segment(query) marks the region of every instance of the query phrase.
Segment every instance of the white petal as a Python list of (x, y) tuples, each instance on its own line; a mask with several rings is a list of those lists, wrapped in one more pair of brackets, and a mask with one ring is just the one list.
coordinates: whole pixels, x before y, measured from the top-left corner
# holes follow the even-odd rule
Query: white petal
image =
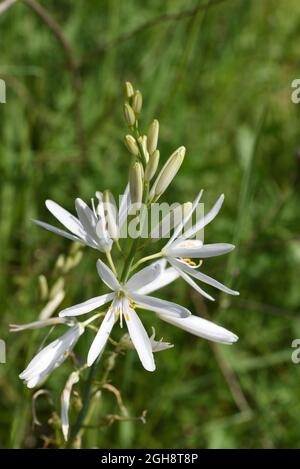
[(110, 268), (99, 259), (98, 258), (97, 265), (97, 270), (100, 277), (103, 282), (112, 290), (117, 291), (120, 287), (120, 285), (115, 275)]
[(75, 206), (78, 216), (79, 219), (83, 227), (87, 234), (94, 243), (96, 243), (97, 242), (95, 229), (97, 223), (97, 219), (93, 212), (82, 199), (78, 198), (75, 201)]
[(95, 337), (90, 348), (88, 353), (87, 362), (88, 366), (91, 366), (97, 358), (102, 352), (106, 344), (112, 329), (114, 325), (116, 320), (116, 315), (115, 317), (114, 311), (110, 310), (105, 316)]
[(195, 278), (224, 292), (228, 294), (235, 295), (239, 295), (239, 292), (233, 290), (227, 287), (221, 283), (205, 274), (194, 269), (187, 265), (182, 262), (174, 261), (172, 261), (174, 265), (178, 265), (177, 266), (181, 264), (181, 269), (189, 275), (190, 275)]
[(78, 238), (78, 237), (67, 232), (49, 224), (38, 220), (32, 220), (35, 224), (44, 228), (49, 231), (53, 232), (60, 235), (73, 241), (81, 242), (82, 244), (82, 239)]
[(182, 306), (172, 302), (149, 296), (136, 294), (135, 293), (131, 295), (134, 302), (140, 307), (144, 309), (150, 310), (164, 315), (169, 315), (177, 317), (186, 317), (191, 314), (189, 310)]
[[(179, 275), (177, 271), (172, 267), (166, 269), (163, 267), (161, 272), (159, 276), (154, 280), (148, 284), (143, 287), (136, 290), (136, 293), (143, 295), (147, 295), (171, 283), (179, 277)], [(163, 260), (164, 264), (166, 261), (164, 258)], [(163, 261), (158, 261), (161, 262)]]
[(61, 418), (62, 430), (65, 441), (67, 441), (68, 437), (69, 427), (69, 416), (68, 416), (70, 401), (71, 394), (73, 385), (77, 383), (79, 380), (79, 371), (74, 371), (76, 372), (72, 372), (67, 381), (64, 389), (61, 396)]
[(156, 262), (144, 268), (132, 276), (129, 280), (125, 285), (125, 288), (130, 290), (135, 291), (143, 287), (152, 282), (160, 275), (162, 270), (161, 263), (157, 262)]
[(137, 352), (141, 362), (144, 368), (148, 371), (155, 371), (155, 364), (150, 340), (145, 330), (143, 325), (135, 311), (133, 309), (129, 309), (127, 313), (125, 313), (125, 319), (130, 336), (132, 342)]
[(172, 236), (166, 245), (166, 247), (170, 245), (177, 238), (181, 232), (183, 228), (188, 222), (192, 216), (202, 196), (203, 192), (203, 190), (201, 190), (193, 203), (191, 208), (180, 224), (176, 227)]
[(199, 293), (206, 298), (212, 301), (215, 301), (213, 297), (207, 293), (192, 279), (191, 279), (189, 275), (182, 270), (182, 268), (179, 268), (175, 265), (174, 260), (172, 260), (172, 264), (182, 278)]
[(69, 230), (74, 234), (80, 238), (85, 238), (85, 232), (81, 224), (77, 218), (58, 204), (51, 200), (46, 200), (45, 204), (47, 208), (57, 220), (65, 226)]
[(206, 244), (201, 247), (195, 248), (182, 248), (175, 246), (168, 249), (168, 255), (175, 257), (181, 257), (186, 258), (184, 257), (195, 258), (208, 258), (222, 255), (231, 252), (235, 247), (234, 245), (226, 243), (216, 243), (214, 244)]
[(222, 194), (217, 201), (210, 211), (192, 227), (183, 235), (186, 239), (191, 237), (201, 230), (211, 222), (218, 214), (221, 208), (224, 201), (224, 194)]
[(222, 327), (217, 325), (212, 322), (197, 316), (192, 315), (187, 318), (179, 319), (178, 318), (162, 316), (160, 315), (161, 319), (186, 331), (197, 336), (210, 340), (217, 342), (229, 344), (236, 342), (239, 339), (236, 335)]
[(19, 375), (21, 379), (26, 381), (28, 387), (33, 387), (41, 383), (49, 374), (52, 370), (56, 368), (67, 358), (68, 354), (72, 349), (85, 328), (78, 323), (62, 336), (51, 343), (40, 351), (31, 361), (25, 370)]
[(96, 297), (93, 298), (81, 303), (65, 309), (60, 312), (59, 315), (60, 317), (71, 316), (76, 316), (90, 312), (101, 306), (102, 306), (107, 303), (113, 299), (115, 294), (113, 293), (108, 293), (110, 294), (106, 294)]

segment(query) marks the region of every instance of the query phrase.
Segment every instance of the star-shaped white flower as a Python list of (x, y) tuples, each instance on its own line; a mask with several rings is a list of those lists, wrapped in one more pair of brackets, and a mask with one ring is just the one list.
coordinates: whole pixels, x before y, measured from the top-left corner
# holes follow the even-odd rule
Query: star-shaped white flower
[[(101, 191), (95, 193), (98, 200), (96, 208), (92, 198), (92, 209), (80, 198), (75, 199), (75, 206), (78, 218), (73, 215), (58, 204), (51, 200), (47, 200), (45, 204), (47, 208), (57, 220), (69, 230), (69, 232), (39, 220), (33, 220), (34, 223), (48, 230), (74, 241), (76, 241), (104, 252), (110, 251), (113, 243), (112, 237), (107, 225), (107, 220), (105, 214), (105, 208)], [(121, 201), (120, 206), (115, 218), (117, 223), (120, 231), (127, 218), (128, 211), (130, 204), (130, 197), (129, 186), (127, 186)]]
[[(125, 321), (132, 342), (135, 347), (144, 368), (149, 371), (155, 371), (155, 366), (151, 342), (138, 315), (135, 310), (136, 307), (154, 311), (162, 316), (181, 318), (186, 317), (191, 314), (189, 310), (181, 306), (171, 302), (143, 294), (142, 289), (155, 282), (160, 278), (162, 284), (171, 279), (170, 271), (162, 273), (162, 263), (158, 262), (154, 263), (135, 274), (123, 285), (117, 279), (111, 269), (98, 259), (97, 264), (98, 273), (101, 279), (113, 292), (93, 298), (89, 300), (66, 309), (60, 312), (60, 317), (72, 316), (76, 316), (87, 313), (111, 301), (111, 303), (88, 353), (87, 363), (90, 367), (102, 352), (115, 323), (119, 318), (121, 326)], [(173, 279), (177, 276), (175, 272)]]
[[(185, 281), (191, 285), (195, 290), (210, 300), (214, 300), (214, 298), (203, 290), (193, 279), (194, 278), (214, 287), (226, 293), (233, 295), (239, 295), (239, 292), (232, 290), (216, 280), (203, 273), (196, 270), (201, 264), (203, 259), (217, 256), (228, 253), (234, 249), (234, 245), (225, 243), (205, 244), (200, 239), (190, 239), (193, 237), (216, 217), (224, 201), (223, 193), (210, 211), (193, 226), (184, 232), (184, 229), (194, 213), (202, 195), (202, 190), (198, 195), (189, 211), (180, 224), (176, 227), (172, 236), (162, 250), (163, 256)], [(190, 260), (192, 259), (201, 259), (198, 264)]]
[(173, 324), (198, 336), (224, 343), (233, 343), (239, 338), (225, 329), (201, 318), (192, 315), (189, 310), (175, 303), (150, 296), (148, 294), (168, 284), (179, 276), (174, 268), (165, 268), (166, 261), (162, 260), (154, 263), (135, 274), (123, 285), (119, 282), (114, 274), (102, 261), (98, 260), (97, 269), (101, 279), (113, 292), (105, 294), (91, 299), (66, 309), (60, 312), (60, 317), (76, 316), (90, 312), (110, 302), (111, 304), (107, 311), (88, 353), (87, 364), (91, 366), (104, 349), (115, 322), (119, 319), (121, 324), (125, 321), (132, 342), (145, 369), (149, 371), (155, 371), (155, 365), (153, 355), (153, 339), (149, 338), (139, 317), (135, 310), (136, 307), (153, 311), (164, 321)]

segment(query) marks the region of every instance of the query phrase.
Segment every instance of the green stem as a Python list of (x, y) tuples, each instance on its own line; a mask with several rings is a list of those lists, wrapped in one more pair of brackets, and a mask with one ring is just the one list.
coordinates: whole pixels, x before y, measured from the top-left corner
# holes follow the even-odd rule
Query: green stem
[(160, 252), (158, 253), (144, 257), (145, 258), (142, 258), (134, 264), (131, 268), (132, 272), (134, 270), (140, 265), (150, 260), (162, 257), (164, 255)]
[(110, 251), (106, 251), (106, 253), (105, 253), (110, 266), (112, 270), (116, 277), (117, 277), (117, 272), (111, 255)]
[(87, 414), (90, 402), (91, 396), (91, 388), (92, 384), (95, 374), (98, 362), (97, 359), (90, 368), (87, 380), (85, 386), (83, 398), (83, 405), (79, 413), (73, 428), (72, 428), (70, 437), (67, 446), (69, 449), (77, 436), (83, 424)]

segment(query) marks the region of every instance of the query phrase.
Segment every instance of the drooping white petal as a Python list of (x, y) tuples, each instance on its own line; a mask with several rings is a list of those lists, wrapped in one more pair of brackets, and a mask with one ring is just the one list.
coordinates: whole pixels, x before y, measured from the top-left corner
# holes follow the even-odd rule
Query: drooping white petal
[(17, 325), (18, 324), (11, 324), (9, 325), (10, 329), (10, 332), (19, 332), (24, 330), (33, 329), (37, 329), (49, 326), (52, 326), (61, 324), (65, 324), (68, 320), (61, 318), (57, 317), (53, 317), (48, 319), (35, 321), (30, 323)]
[(79, 371), (75, 371), (70, 374), (70, 375), (67, 381), (64, 389), (61, 396), (61, 418), (62, 430), (65, 441), (67, 441), (68, 437), (69, 427), (69, 417), (68, 412), (69, 414), (70, 399), (73, 386), (79, 381)]
[(177, 266), (174, 261), (175, 260), (170, 261), (170, 262), (178, 272), (181, 277), (193, 288), (199, 293), (203, 296), (212, 301), (215, 301), (213, 297), (203, 290), (188, 274), (184, 272), (182, 268), (177, 267)]
[(97, 265), (97, 270), (99, 275), (101, 279), (111, 290), (116, 291), (120, 288), (120, 285), (115, 275), (110, 268), (99, 259), (98, 258)]
[(186, 331), (197, 336), (213, 341), (223, 343), (230, 344), (235, 342), (239, 339), (236, 335), (224, 328), (215, 324), (212, 322), (194, 315), (181, 319), (159, 315), (161, 319)]
[(182, 222), (176, 227), (172, 236), (166, 245), (166, 247), (172, 244), (173, 241), (178, 237), (181, 232), (183, 228), (188, 222), (192, 216), (202, 196), (203, 192), (203, 190), (201, 190), (193, 203), (191, 208), (188, 212), (183, 218)]
[(112, 329), (116, 321), (116, 317), (114, 309), (107, 312), (94, 339), (88, 353), (87, 362), (88, 366), (91, 366), (97, 358), (102, 352), (106, 344)]
[(207, 244), (197, 247), (185, 248), (187, 247), (180, 247), (180, 242), (179, 245), (171, 246), (168, 249), (168, 255), (173, 257), (194, 258), (206, 258), (218, 256), (231, 252), (235, 247), (234, 245), (226, 243)]
[(41, 350), (31, 361), (27, 367), (19, 376), (22, 379), (26, 382), (27, 386), (31, 388), (41, 383), (48, 376), (50, 372), (56, 368), (67, 358), (68, 354), (72, 349), (83, 332), (84, 328), (81, 324), (77, 324), (69, 329), (70, 330)]
[(129, 290), (136, 291), (141, 288), (154, 281), (161, 273), (162, 267), (160, 262), (155, 262), (150, 265), (144, 268), (132, 276), (129, 280), (125, 285), (125, 288)]
[(57, 220), (65, 226), (69, 230), (74, 234), (80, 238), (85, 239), (85, 232), (79, 220), (69, 212), (55, 202), (51, 200), (46, 200), (45, 204), (47, 208)]
[(59, 314), (60, 317), (71, 316), (76, 316), (90, 312), (101, 306), (102, 306), (107, 303), (113, 299), (115, 294), (113, 293), (108, 293), (110, 294), (106, 294), (96, 297), (95, 297), (86, 301), (62, 310)]
[(37, 220), (33, 219), (33, 223), (46, 229), (47, 230), (69, 239), (73, 241), (81, 242), (82, 243), (83, 242), (82, 239), (65, 231), (58, 228), (42, 221)]
[(224, 201), (224, 194), (222, 194), (217, 201), (210, 211), (185, 233), (183, 235), (185, 239), (190, 238), (205, 227), (206, 226), (217, 216), (221, 208)]
[(136, 305), (144, 309), (150, 310), (159, 313), (163, 315), (168, 315), (178, 317), (186, 317), (190, 315), (190, 311), (186, 308), (182, 306), (175, 303), (164, 300), (150, 296), (135, 294), (137, 293), (132, 293), (131, 296)]
[(130, 337), (133, 344), (137, 352), (141, 362), (143, 366), (146, 370), (151, 372), (155, 370), (155, 364), (150, 340), (141, 321), (136, 313), (132, 308), (128, 308), (124, 315)]
[(172, 263), (189, 275), (205, 283), (214, 287), (228, 294), (235, 295), (239, 295), (239, 292), (233, 290), (227, 287), (221, 283), (205, 274), (196, 270), (182, 262), (177, 261), (173, 260)]

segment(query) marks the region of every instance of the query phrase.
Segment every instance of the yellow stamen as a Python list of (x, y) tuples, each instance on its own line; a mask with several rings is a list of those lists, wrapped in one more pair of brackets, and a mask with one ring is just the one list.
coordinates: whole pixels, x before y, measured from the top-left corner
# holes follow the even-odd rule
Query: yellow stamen
[(120, 310), (116, 310), (115, 313), (116, 320), (118, 320), (118, 319), (120, 315)]
[(125, 316), (126, 320), (129, 321), (130, 317), (128, 313), (126, 313)]
[(189, 258), (183, 258), (182, 260), (189, 265), (193, 267), (195, 267), (197, 264)]

